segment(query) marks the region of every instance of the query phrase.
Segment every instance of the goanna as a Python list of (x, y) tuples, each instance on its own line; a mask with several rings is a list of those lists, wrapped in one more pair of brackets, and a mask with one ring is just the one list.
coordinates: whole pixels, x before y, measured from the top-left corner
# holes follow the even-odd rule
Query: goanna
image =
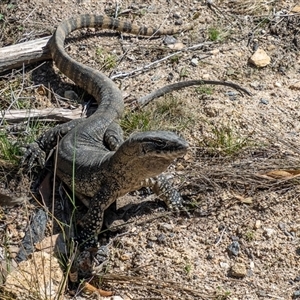
[(186, 153), (188, 145), (186, 141), (174, 133), (167, 131), (153, 131), (134, 134), (124, 142), (121, 128), (118, 123), (124, 108), (121, 92), (107, 76), (100, 72), (76, 61), (67, 54), (64, 49), (64, 41), (68, 34), (77, 29), (85, 27), (100, 27), (134, 34), (150, 36), (176, 33), (174, 29), (162, 30), (137, 26), (127, 22), (100, 15), (83, 15), (61, 22), (49, 42), (50, 52), (55, 63), (59, 69), (79, 86), (84, 89), (98, 101), (98, 107), (95, 113), (86, 119), (78, 119), (55, 127), (49, 130), (33, 143), (29, 145), (22, 162), (28, 159), (30, 167), (35, 160), (39, 160), (40, 164), (44, 166), (46, 154), (56, 146), (59, 138), (57, 149), (57, 174), (70, 188), (74, 187), (77, 195), (81, 197), (89, 208), (87, 213), (79, 224), (81, 228), (77, 237), (84, 250), (96, 247), (98, 235), (101, 229), (104, 211), (120, 196), (144, 186), (150, 186), (169, 206), (177, 209), (182, 207), (182, 199), (177, 191), (173, 189), (165, 178), (160, 174), (169, 166), (172, 161)]

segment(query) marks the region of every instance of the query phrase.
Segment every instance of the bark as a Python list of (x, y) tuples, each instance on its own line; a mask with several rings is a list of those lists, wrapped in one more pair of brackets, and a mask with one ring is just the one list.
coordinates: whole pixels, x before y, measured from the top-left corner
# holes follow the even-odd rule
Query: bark
[(50, 53), (47, 44), (51, 36), (46, 37), (30, 41), (9, 46), (0, 48), (0, 74), (4, 73), (12, 69), (20, 68), (24, 65), (30, 64), (36, 62), (51, 59)]

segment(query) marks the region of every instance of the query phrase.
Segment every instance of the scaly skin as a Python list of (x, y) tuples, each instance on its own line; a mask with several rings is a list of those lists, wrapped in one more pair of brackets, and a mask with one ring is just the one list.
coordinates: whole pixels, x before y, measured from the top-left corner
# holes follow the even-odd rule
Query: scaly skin
[(67, 54), (64, 49), (64, 41), (67, 35), (77, 29), (85, 27), (96, 27), (112, 29), (129, 33), (149, 36), (176, 33), (175, 29), (163, 30), (136, 26), (128, 22), (121, 21), (105, 16), (83, 15), (62, 22), (57, 28), (49, 43), (50, 52), (54, 61), (59, 69), (79, 86), (95, 97), (98, 103), (98, 107), (95, 113), (87, 119), (78, 119), (55, 127), (44, 134), (34, 143), (30, 145), (24, 156), (23, 161), (28, 158), (30, 167), (37, 158), (42, 166), (47, 153), (56, 146), (58, 137), (60, 137), (57, 149), (57, 175), (71, 188), (75, 184), (75, 192), (88, 199), (85, 203), (89, 206), (88, 212), (80, 224), (82, 228), (78, 236), (78, 240), (83, 243), (83, 248), (88, 249), (96, 246), (96, 237), (102, 226), (104, 210), (119, 197), (142, 186), (151, 186), (157, 194), (161, 196), (170, 207), (182, 208), (182, 200), (178, 192), (172, 189), (168, 183), (163, 177), (158, 175), (165, 170), (174, 159), (183, 155), (187, 149), (187, 144), (182, 138), (171, 132), (159, 131), (139, 133), (131, 137), (123, 143), (123, 136), (118, 122), (123, 112), (124, 106), (121, 92), (109, 78), (100, 72), (76, 61)]
[[(82, 168), (80, 171), (80, 177), (75, 175), (76, 181), (75, 185), (78, 192), (87, 195), (92, 195), (95, 190), (98, 192), (90, 199), (88, 212), (80, 223), (82, 229), (78, 236), (79, 241), (84, 243), (84, 248), (94, 248), (96, 245), (95, 235), (99, 234), (103, 220), (103, 212), (120, 197), (131, 191), (137, 190), (143, 186), (151, 186), (156, 193), (164, 200), (169, 207), (173, 207), (178, 209), (182, 208), (182, 200), (178, 192), (170, 187), (165, 178), (160, 175), (172, 162), (176, 158), (182, 156), (186, 152), (188, 145), (185, 140), (179, 137), (174, 133), (165, 131), (154, 131), (134, 134), (121, 145), (116, 152), (108, 152), (103, 151), (100, 155), (103, 159), (100, 166), (86, 169)], [(59, 176), (64, 178), (64, 181), (70, 186), (72, 183), (72, 177), (67, 173), (63, 175), (60, 172)]]

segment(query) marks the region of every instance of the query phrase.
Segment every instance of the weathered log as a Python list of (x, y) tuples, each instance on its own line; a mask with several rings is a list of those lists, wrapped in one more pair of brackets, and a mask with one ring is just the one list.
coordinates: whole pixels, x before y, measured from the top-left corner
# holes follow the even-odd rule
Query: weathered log
[(42, 38), (26, 42), (0, 48), (0, 74), (12, 69), (19, 68), (23, 66), (31, 63), (49, 59), (51, 59), (50, 53), (47, 44), (51, 36), (47, 36)]
[(5, 119), (6, 123), (15, 123), (28, 120), (33, 120), (33, 119), (37, 120), (52, 121), (68, 121), (74, 119), (80, 118), (82, 115), (82, 105), (74, 109), (56, 108), (36, 109), (24, 110), (26, 109), (18, 110), (12, 110), (4, 111), (0, 112), (1, 116), (0, 117)]

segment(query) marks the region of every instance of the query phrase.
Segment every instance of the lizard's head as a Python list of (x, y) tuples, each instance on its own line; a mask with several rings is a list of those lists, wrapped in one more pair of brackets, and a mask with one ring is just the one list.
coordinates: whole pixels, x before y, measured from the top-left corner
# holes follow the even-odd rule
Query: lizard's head
[(167, 168), (174, 159), (183, 156), (186, 152), (189, 144), (182, 138), (181, 138), (175, 133), (167, 131), (149, 131), (145, 132), (137, 133), (129, 137), (121, 146), (117, 152), (122, 153), (120, 157), (122, 157), (122, 163), (127, 165), (127, 167), (132, 169), (133, 172), (139, 172), (145, 178), (155, 176), (166, 170)]

